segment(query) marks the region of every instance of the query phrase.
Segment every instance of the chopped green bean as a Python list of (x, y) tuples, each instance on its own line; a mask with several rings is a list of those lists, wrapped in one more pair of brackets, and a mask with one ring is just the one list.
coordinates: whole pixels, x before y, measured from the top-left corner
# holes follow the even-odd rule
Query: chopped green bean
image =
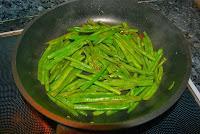
[[(109, 116), (123, 110), (130, 113), (138, 106), (142, 100), (148, 100), (153, 97), (161, 84), (164, 73), (164, 69), (163, 65), (167, 60), (164, 56), (163, 49), (159, 49), (157, 50), (153, 48), (153, 44), (149, 36), (146, 32), (140, 33), (138, 29), (134, 27), (129, 27), (128, 23), (124, 22), (120, 24), (111, 26), (111, 25), (101, 22), (96, 22), (92, 20), (88, 20), (86, 23), (80, 26), (76, 26), (69, 28), (67, 33), (45, 43), (48, 46), (43, 53), (38, 63), (38, 73), (37, 75), (38, 79), (45, 89), (47, 94), (52, 101), (60, 107), (67, 111), (71, 115), (76, 117), (79, 116), (97, 116), (101, 115)], [(167, 90), (171, 90), (175, 84), (174, 80)]]
[(106, 112), (104, 111), (94, 111), (93, 114), (93, 116), (98, 116), (103, 114), (104, 113)]
[(168, 88), (168, 90), (170, 90), (174, 87), (175, 83), (175, 82), (174, 80)]
[(107, 66), (105, 67), (99, 72), (89, 81), (88, 81), (81, 86), (80, 89), (85, 90), (88, 88), (96, 81), (103, 75), (107, 68)]
[[(97, 81), (93, 83), (96, 84), (96, 85), (104, 88), (116, 94), (120, 95), (121, 93), (121, 92), (107, 85), (102, 82)], [(92, 78), (88, 76), (79, 74), (77, 74), (78, 77), (88, 80), (92, 80)]]

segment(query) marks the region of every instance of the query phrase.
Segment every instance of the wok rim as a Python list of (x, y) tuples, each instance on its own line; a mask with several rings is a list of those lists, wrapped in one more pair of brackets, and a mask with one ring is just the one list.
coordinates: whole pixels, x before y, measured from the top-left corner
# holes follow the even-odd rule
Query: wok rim
[[(12, 61), (12, 73), (14, 78), (15, 84), (16, 82), (17, 87), (22, 95), (29, 104), (40, 113), (48, 118), (57, 122), (58, 123), (75, 128), (79, 128), (89, 130), (101, 130), (99, 131), (106, 130), (117, 130), (115, 129), (134, 127), (148, 122), (159, 116), (165, 112), (176, 103), (179, 98), (180, 98), (186, 87), (191, 71), (191, 55), (190, 42), (184, 38), (187, 43), (185, 43), (189, 45), (184, 45), (187, 51), (186, 53), (187, 59), (187, 69), (185, 75), (185, 77), (177, 91), (170, 99), (167, 104), (158, 109), (153, 112), (149, 113), (144, 116), (140, 117), (136, 119), (131, 119), (120, 122), (108, 123), (103, 123), (105, 124), (99, 123), (88, 123), (70, 120), (66, 118), (62, 117), (51, 112), (34, 101), (32, 97), (30, 96), (21, 82), (17, 71), (16, 62), (17, 51), (24, 36), (31, 26), (38, 20), (49, 12), (65, 5), (69, 3), (75, 2), (80, 0), (70, 0), (68, 1), (63, 3), (51, 9), (49, 9), (45, 11), (30, 22), (26, 25), (23, 31), (16, 44), (16, 46), (13, 52)], [(181, 35), (184, 37), (183, 32), (179, 29), (171, 22), (164, 16), (158, 12), (156, 12), (156, 10), (145, 4), (146, 7), (151, 8), (151, 9), (155, 14), (169, 22), (169, 24), (175, 28), (175, 30), (179, 32), (179, 35)]]

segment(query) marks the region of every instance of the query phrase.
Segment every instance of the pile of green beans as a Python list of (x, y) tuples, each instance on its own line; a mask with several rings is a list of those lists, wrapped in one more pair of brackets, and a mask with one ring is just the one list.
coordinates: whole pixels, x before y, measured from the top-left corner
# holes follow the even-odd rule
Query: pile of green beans
[(141, 101), (150, 99), (156, 92), (159, 86), (163, 76), (163, 63), (167, 60), (163, 55), (163, 49), (154, 50), (150, 39), (146, 32), (139, 32), (137, 28), (129, 27), (127, 23), (122, 23), (118, 25), (110, 25), (99, 22), (95, 22), (91, 20), (87, 20), (89, 21), (81, 26), (76, 26), (69, 29), (67, 33), (57, 38), (47, 42), (48, 46), (42, 55), (38, 65), (38, 80), (45, 86), (46, 92), (50, 99), (59, 106), (67, 111), (73, 116), (81, 115), (86, 116), (90, 113), (92, 113), (94, 117), (102, 114), (110, 115), (122, 110), (126, 110), (128, 114), (135, 109)]

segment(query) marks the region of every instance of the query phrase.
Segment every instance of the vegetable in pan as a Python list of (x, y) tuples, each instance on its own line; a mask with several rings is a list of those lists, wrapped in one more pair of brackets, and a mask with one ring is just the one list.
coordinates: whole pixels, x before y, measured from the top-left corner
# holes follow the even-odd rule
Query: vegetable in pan
[(134, 110), (141, 101), (150, 99), (156, 92), (159, 86), (163, 76), (163, 63), (167, 60), (163, 55), (163, 49), (154, 50), (151, 40), (146, 32), (141, 33), (135, 28), (129, 27), (127, 23), (123, 23), (118, 25), (110, 25), (99, 22), (94, 22), (90, 20), (81, 26), (76, 26), (69, 29), (67, 34), (61, 36), (46, 43), (49, 44), (39, 61), (38, 68), (38, 79), (45, 87), (47, 94), (51, 100), (59, 106), (66, 110), (74, 116), (82, 115), (87, 117), (88, 111), (91, 111), (95, 117), (103, 114), (110, 115), (120, 111), (125, 110), (129, 113)]

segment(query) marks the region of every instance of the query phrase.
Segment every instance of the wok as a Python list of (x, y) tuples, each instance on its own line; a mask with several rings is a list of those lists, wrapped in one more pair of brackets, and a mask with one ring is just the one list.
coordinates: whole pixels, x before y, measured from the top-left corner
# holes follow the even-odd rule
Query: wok
[[(163, 113), (175, 103), (181, 95), (186, 87), (187, 82), (189, 78), (191, 67), (191, 57), (188, 43), (179, 29), (174, 26), (171, 22), (156, 11), (145, 5), (137, 4), (137, 2), (133, 0), (73, 0), (63, 4), (43, 14), (26, 27), (17, 45), (12, 62), (13, 74), (15, 81), (21, 93), (24, 97), (34, 108), (47, 117), (61, 124), (77, 128), (93, 130), (109, 130), (130, 127), (139, 125), (151, 120)], [(66, 118), (68, 113), (53, 103), (46, 94), (44, 88), (37, 79), (37, 68), (38, 62), (43, 52), (47, 46), (44, 43), (65, 33), (68, 28), (85, 23), (88, 19), (92, 19), (96, 21), (101, 21), (112, 24), (116, 24), (124, 21), (129, 23), (130, 25), (135, 26), (142, 31), (146, 31), (152, 39), (155, 49), (162, 48), (164, 49), (164, 54), (167, 59), (167, 61), (164, 67), (164, 76), (157, 92), (151, 100), (143, 102), (131, 113), (121, 112), (115, 114), (111, 116), (102, 115), (98, 117), (89, 116), (85, 117), (80, 116), (78, 117)], [(171, 91), (167, 90), (172, 81), (175, 81), (175, 86)]]

